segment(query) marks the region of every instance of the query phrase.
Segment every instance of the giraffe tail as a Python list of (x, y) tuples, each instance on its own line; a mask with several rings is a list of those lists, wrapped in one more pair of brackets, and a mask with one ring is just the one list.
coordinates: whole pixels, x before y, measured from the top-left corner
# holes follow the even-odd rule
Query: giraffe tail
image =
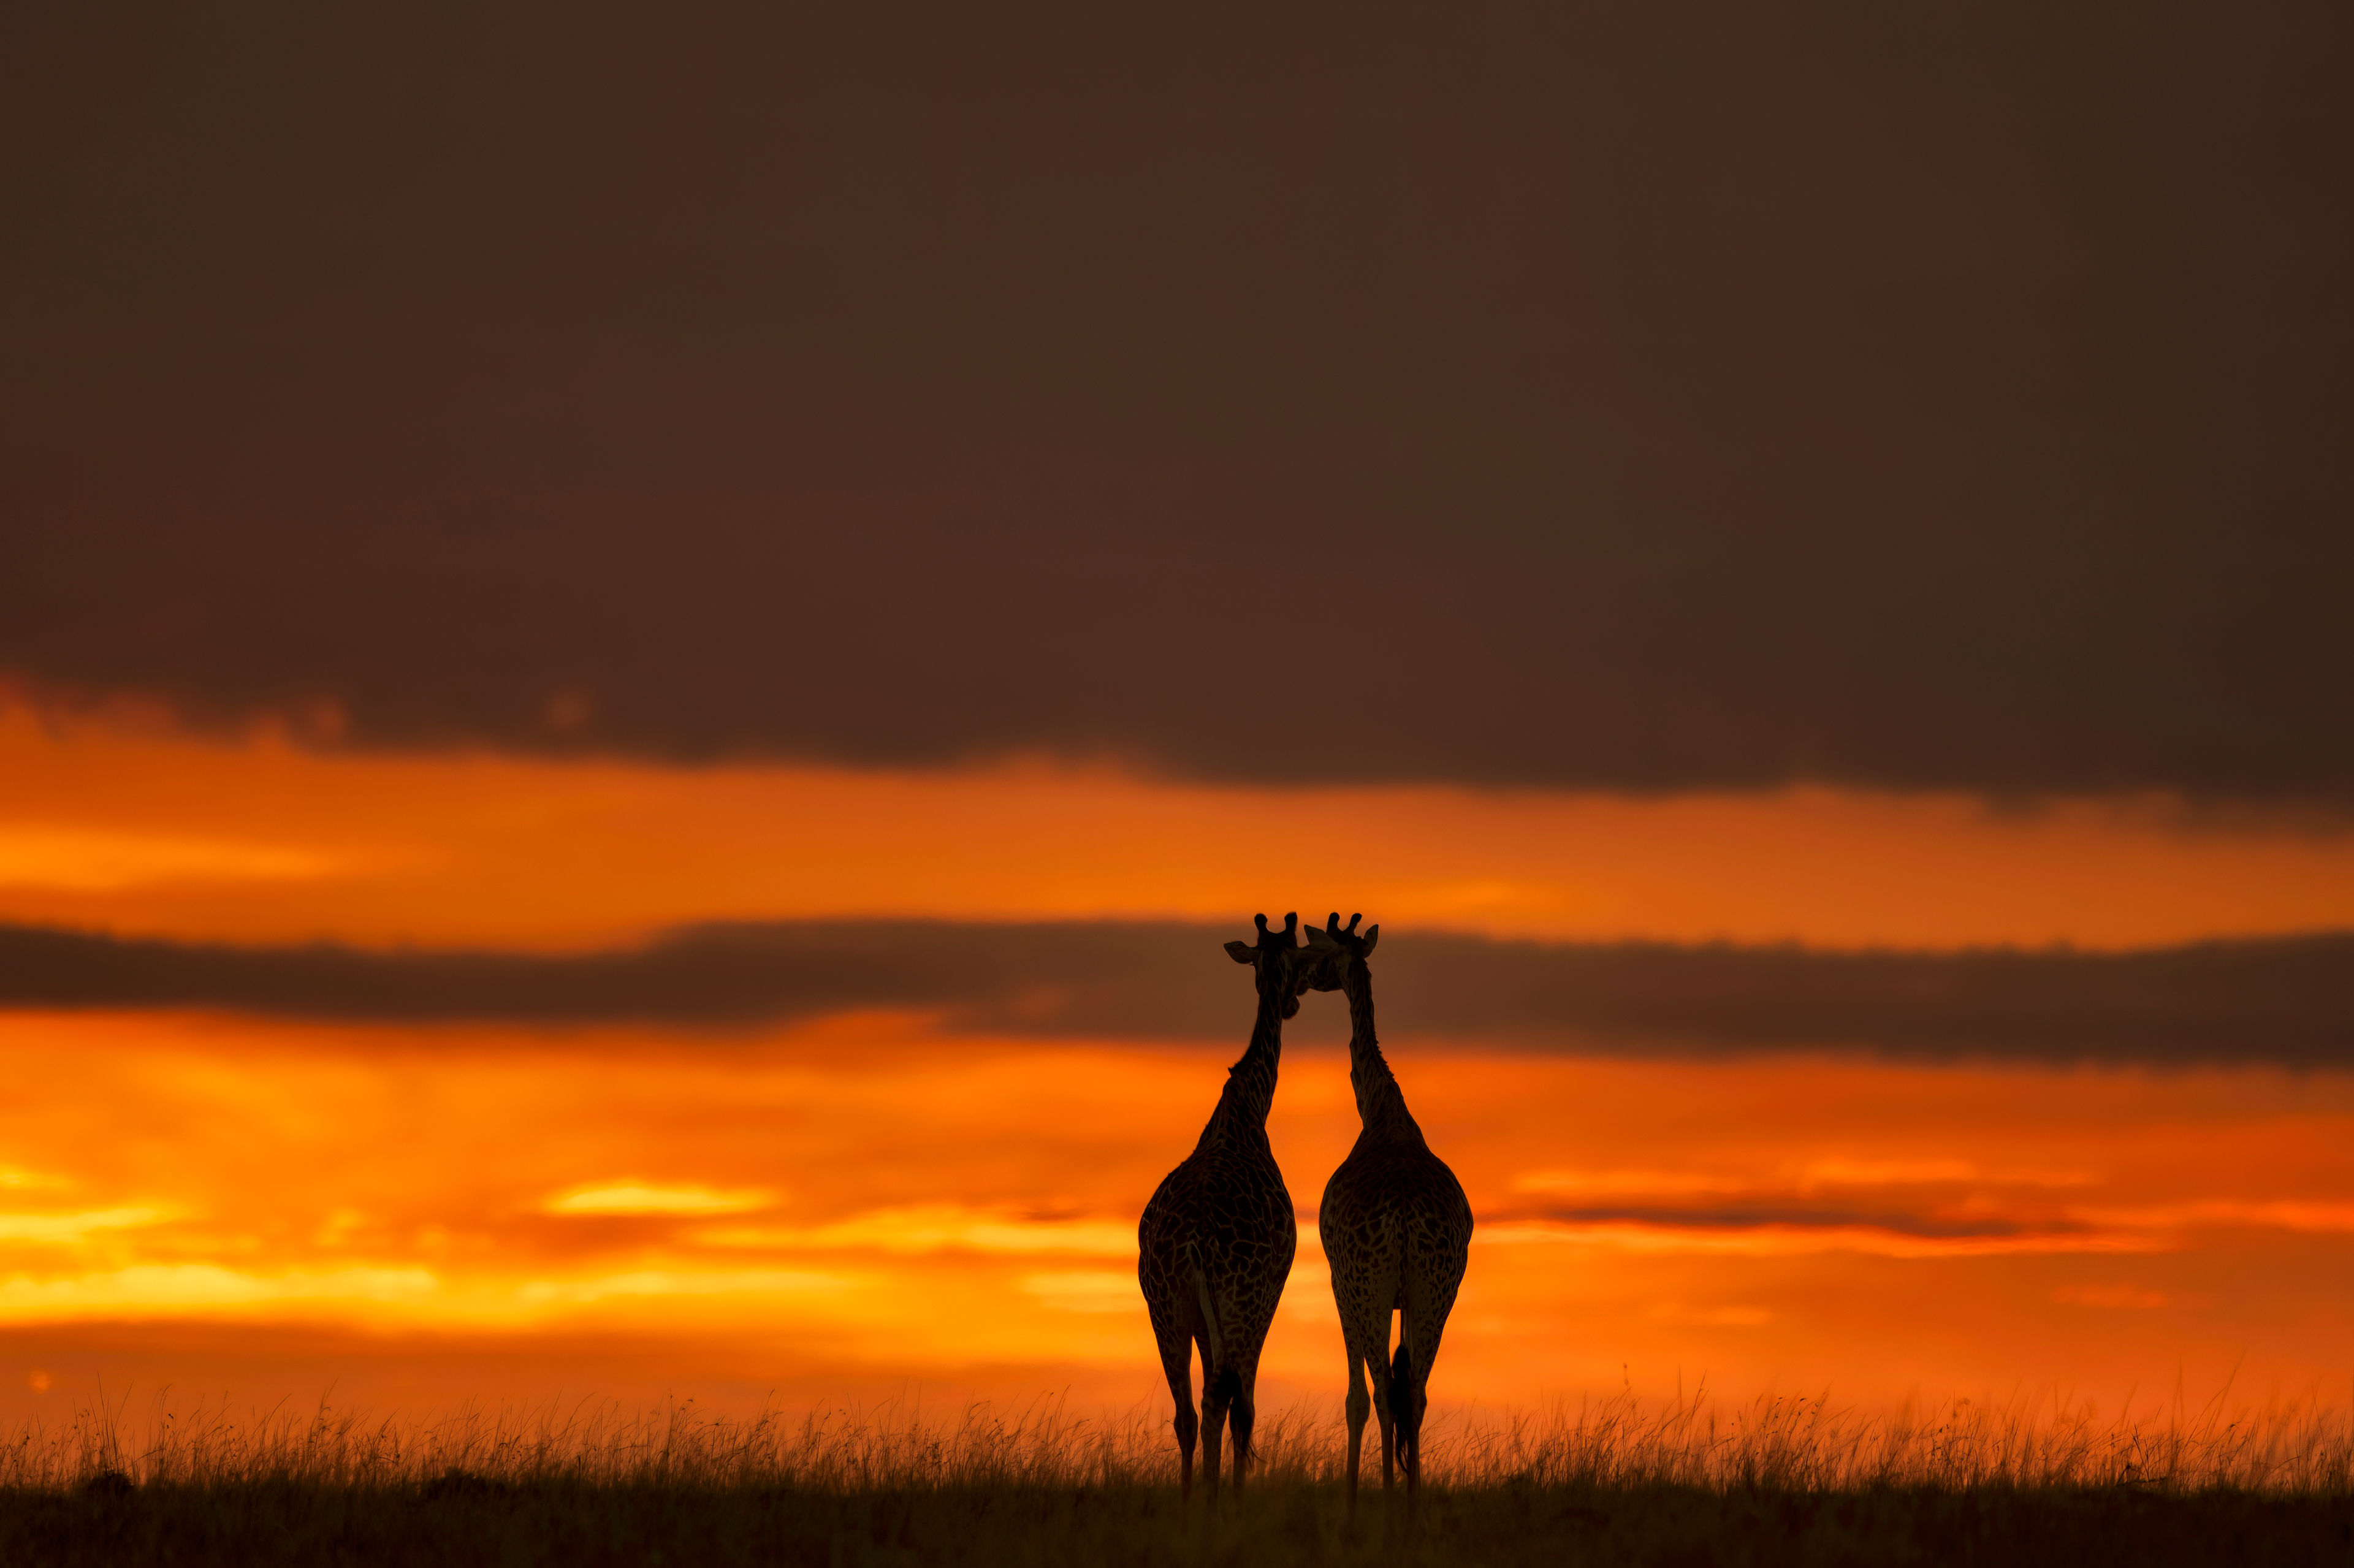
[(1414, 1402), (1410, 1387), (1412, 1360), (1409, 1349), (1402, 1336), (1394, 1355), (1387, 1392), (1391, 1418), (1400, 1431), (1405, 1431)]
[(1206, 1379), (1212, 1366), (1224, 1366), (1224, 1344), (1205, 1274), (1196, 1261), (1192, 1268), (1208, 1353), (1204, 1369)]

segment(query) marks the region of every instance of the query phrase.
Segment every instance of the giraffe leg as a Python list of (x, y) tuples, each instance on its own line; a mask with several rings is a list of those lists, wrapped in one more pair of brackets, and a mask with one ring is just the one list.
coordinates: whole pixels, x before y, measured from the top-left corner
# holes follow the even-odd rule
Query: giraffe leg
[(1388, 1353), (1389, 1327), (1388, 1313), (1384, 1312), (1380, 1332), (1365, 1360), (1371, 1375), (1373, 1413), (1379, 1424), (1383, 1451), (1383, 1478), (1385, 1514), (1394, 1480), (1395, 1457), (1394, 1413), (1391, 1368)]
[[(1363, 1428), (1369, 1414), (1380, 1420), (1384, 1445), (1385, 1515), (1390, 1467), (1391, 1418), (1389, 1410), (1387, 1343), (1392, 1308), (1397, 1294), (1396, 1258), (1377, 1228), (1342, 1223), (1336, 1217), (1331, 1228), (1322, 1232), (1331, 1269), (1333, 1296), (1348, 1358), (1346, 1412), (1349, 1430), (1348, 1517), (1352, 1523), (1361, 1477)], [(1369, 1375), (1373, 1391), (1369, 1398), (1364, 1382)]]
[(1420, 1462), (1420, 1436), (1427, 1406), (1429, 1381), (1445, 1328), (1465, 1270), (1465, 1253), (1451, 1248), (1437, 1247), (1411, 1260), (1400, 1317), (1399, 1370), (1405, 1384), (1399, 1391), (1401, 1437), (1406, 1476), (1409, 1526), (1416, 1512)]
[(1364, 1383), (1363, 1357), (1352, 1340), (1348, 1346), (1348, 1389), (1345, 1404), (1347, 1426), (1346, 1521), (1353, 1525), (1359, 1481), (1363, 1432), (1372, 1406)]
[(1231, 1436), (1231, 1464), (1233, 1490), (1237, 1499), (1241, 1497), (1247, 1467), (1252, 1457), (1252, 1436), (1255, 1424), (1255, 1371), (1254, 1367), (1239, 1378), (1227, 1422)]
[(1219, 1489), (1222, 1433), (1226, 1425), (1233, 1396), (1233, 1372), (1221, 1366), (1214, 1371), (1205, 1353), (1204, 1365), (1202, 1443), (1204, 1478), (1210, 1504), (1215, 1505)]
[(1181, 1498), (1190, 1501), (1198, 1423), (1193, 1401), (1191, 1372), (1192, 1342), (1175, 1309), (1148, 1290), (1148, 1309), (1164, 1372), (1174, 1403), (1173, 1429), (1181, 1452)]
[[(1367, 1416), (1378, 1414), (1384, 1422), (1385, 1453), (1387, 1426), (1385, 1360), (1386, 1314), (1366, 1306), (1366, 1293), (1337, 1268), (1334, 1274), (1334, 1291), (1347, 1358), (1345, 1412), (1348, 1436), (1346, 1505), (1348, 1520), (1353, 1524), (1361, 1475), (1363, 1441)], [(1370, 1369), (1373, 1392), (1369, 1398), (1365, 1380)]]

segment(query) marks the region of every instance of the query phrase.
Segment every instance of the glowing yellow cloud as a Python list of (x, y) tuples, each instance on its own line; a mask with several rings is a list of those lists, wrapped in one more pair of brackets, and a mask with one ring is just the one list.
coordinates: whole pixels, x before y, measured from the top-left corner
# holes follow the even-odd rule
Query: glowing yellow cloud
[(873, 1250), (910, 1255), (955, 1250), (1018, 1255), (1068, 1253), (1133, 1257), (1137, 1250), (1135, 1224), (1130, 1221), (1104, 1218), (1038, 1220), (1002, 1211), (975, 1209), (957, 1204), (933, 1204), (875, 1211), (828, 1224), (802, 1227), (710, 1227), (692, 1233), (688, 1239), (711, 1246), (785, 1250)]
[(521, 1283), (514, 1290), (514, 1299), (526, 1306), (578, 1305), (617, 1298), (734, 1295), (758, 1297), (835, 1292), (845, 1288), (849, 1282), (837, 1276), (810, 1271), (748, 1270), (639, 1270), (570, 1280), (536, 1280)]
[(152, 1224), (168, 1217), (165, 1211), (150, 1207), (124, 1207), (69, 1213), (41, 1214), (0, 1214), (0, 1243), (75, 1244), (87, 1241), (92, 1232), (122, 1230)]
[(545, 1205), (546, 1212), (557, 1214), (587, 1215), (673, 1215), (691, 1216), (754, 1212), (773, 1206), (774, 1195), (758, 1190), (719, 1191), (691, 1185), (657, 1185), (630, 1180), (579, 1188), (554, 1198)]
[(323, 1309), (339, 1305), (412, 1303), (431, 1296), (440, 1285), (434, 1273), (418, 1266), (352, 1267), (325, 1270), (249, 1271), (211, 1263), (142, 1264), (101, 1272), (43, 1280), (19, 1275), (0, 1282), (0, 1322), (38, 1321), (101, 1314), (148, 1317), (208, 1313), (214, 1310), (302, 1305)]

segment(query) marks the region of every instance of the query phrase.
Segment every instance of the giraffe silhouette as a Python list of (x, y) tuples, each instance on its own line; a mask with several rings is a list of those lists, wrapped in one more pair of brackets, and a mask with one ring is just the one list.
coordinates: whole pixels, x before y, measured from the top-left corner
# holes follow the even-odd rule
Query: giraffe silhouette
[[(1312, 977), (1319, 989), (1342, 989), (1351, 1012), (1351, 1077), (1363, 1128), (1352, 1150), (1330, 1180), (1320, 1202), (1319, 1224), (1348, 1356), (1347, 1516), (1354, 1518), (1363, 1428), (1371, 1408), (1380, 1415), (1385, 1506), (1398, 1462), (1405, 1468), (1409, 1523), (1414, 1517), (1420, 1471), (1420, 1437), (1430, 1372), (1466, 1267), (1473, 1219), (1467, 1198), (1450, 1169), (1429, 1149), (1377, 1044), (1368, 958), (1378, 941), (1378, 925), (1357, 935), (1358, 915), (1342, 929), (1336, 911), (1324, 930), (1309, 929), (1310, 948), (1338, 961)], [(1401, 1315), (1394, 1361), (1388, 1357), (1392, 1309)], [(1364, 1374), (1369, 1372), (1373, 1392), (1369, 1401)]]
[(1235, 1489), (1241, 1490), (1255, 1418), (1255, 1385), (1258, 1359), (1295, 1255), (1297, 1222), (1292, 1202), (1272, 1154), (1265, 1127), (1277, 1083), (1283, 1022), (1297, 1012), (1301, 993), (1314, 979), (1338, 984), (1318, 970), (1331, 964), (1299, 948), (1297, 914), (1288, 915), (1278, 936), (1257, 915), (1257, 944), (1226, 943), (1229, 956), (1254, 968), (1258, 1005), (1252, 1033), (1193, 1153), (1165, 1178), (1146, 1207), (1139, 1226), (1139, 1277), (1174, 1403), (1183, 1496), (1191, 1499), (1196, 1428), (1189, 1360), (1197, 1343), (1201, 1357), (1204, 1470), (1210, 1497), (1217, 1497), (1222, 1425), (1232, 1425)]

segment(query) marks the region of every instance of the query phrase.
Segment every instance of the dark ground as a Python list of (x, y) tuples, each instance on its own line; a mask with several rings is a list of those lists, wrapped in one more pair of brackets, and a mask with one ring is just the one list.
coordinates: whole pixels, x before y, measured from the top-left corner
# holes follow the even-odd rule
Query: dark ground
[(864, 1491), (494, 1480), (457, 1472), (420, 1484), (342, 1487), (298, 1481), (139, 1486), (104, 1477), (73, 1490), (0, 1493), (0, 1563), (308, 1563), (588, 1564), (1269, 1563), (1865, 1564), (2354, 1563), (2354, 1497), (2266, 1495), (2221, 1489), (2179, 1496), (2134, 1488), (1890, 1489), (1824, 1492), (1650, 1487), (1606, 1489), (1505, 1484), (1427, 1492), (1419, 1529), (1384, 1540), (1377, 1493), (1354, 1536), (1343, 1534), (1337, 1489), (1272, 1481), (1212, 1520), (1168, 1489), (1143, 1486), (944, 1488)]

